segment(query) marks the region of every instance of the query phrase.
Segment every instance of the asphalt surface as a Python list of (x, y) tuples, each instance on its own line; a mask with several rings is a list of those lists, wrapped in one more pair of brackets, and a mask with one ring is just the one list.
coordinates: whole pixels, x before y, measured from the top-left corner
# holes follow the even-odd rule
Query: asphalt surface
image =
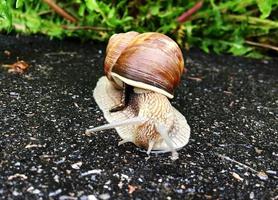
[[(185, 115), (192, 129), (192, 134), (188, 145), (179, 151), (179, 160), (172, 161), (169, 154), (152, 155), (148, 160), (146, 154), (132, 144), (116, 145), (120, 139), (114, 130), (104, 131), (88, 138), (83, 131), (90, 126), (102, 125), (106, 122), (92, 97), (94, 87), (99, 77), (103, 75), (103, 61), (106, 44), (93, 42), (81, 43), (77, 40), (51, 41), (43, 37), (20, 37), (0, 35), (0, 199), (49, 199), (70, 200), (79, 199), (83, 200), (102, 199), (230, 199), (277, 199), (278, 167), (278, 132), (277, 113), (278, 95), (278, 59), (268, 60), (255, 60), (225, 55), (206, 54), (195, 48), (185, 55), (188, 70), (175, 94), (172, 104)], [(18, 60), (22, 60), (31, 65), (24, 74), (9, 73), (1, 64), (14, 64)]]

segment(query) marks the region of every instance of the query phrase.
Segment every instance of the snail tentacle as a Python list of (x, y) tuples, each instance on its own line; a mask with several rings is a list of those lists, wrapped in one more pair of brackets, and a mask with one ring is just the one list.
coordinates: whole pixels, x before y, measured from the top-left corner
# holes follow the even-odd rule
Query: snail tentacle
[(134, 125), (142, 124), (142, 123), (146, 122), (146, 119), (142, 117), (138, 116), (138, 117), (131, 118), (123, 121), (118, 121), (107, 124), (89, 129), (86, 130), (86, 134), (88, 134), (99, 131), (110, 129), (121, 126)]
[(149, 143), (147, 152), (148, 156), (151, 152), (153, 148), (156, 141), (155, 140), (151, 140)]
[(155, 126), (157, 131), (163, 139), (168, 146), (170, 150), (172, 153), (171, 159), (174, 160), (178, 159), (178, 153), (174, 147), (173, 143), (168, 134), (169, 133), (169, 129), (168, 131), (167, 127), (160, 123), (159, 123), (155, 124)]

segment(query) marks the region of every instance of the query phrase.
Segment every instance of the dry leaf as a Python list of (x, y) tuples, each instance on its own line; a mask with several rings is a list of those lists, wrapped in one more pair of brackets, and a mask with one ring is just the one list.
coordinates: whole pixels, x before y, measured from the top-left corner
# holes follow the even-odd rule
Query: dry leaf
[(26, 71), (29, 66), (29, 64), (22, 60), (18, 61), (12, 64), (7, 64), (3, 65), (3, 67), (8, 68), (8, 72), (11, 73), (17, 73), (21, 74), (25, 71)]
[(131, 194), (138, 188), (137, 186), (129, 185), (128, 186), (128, 193)]
[(265, 172), (261, 171), (258, 173), (257, 172), (257, 176), (262, 180), (267, 180), (268, 178), (267, 174)]

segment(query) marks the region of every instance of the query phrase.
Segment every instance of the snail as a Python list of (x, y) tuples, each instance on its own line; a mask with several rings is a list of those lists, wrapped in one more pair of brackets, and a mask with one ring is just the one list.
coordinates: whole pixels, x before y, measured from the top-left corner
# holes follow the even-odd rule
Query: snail
[(133, 143), (137, 146), (145, 149), (148, 155), (152, 153), (172, 152), (171, 159), (178, 159), (178, 153), (176, 152), (188, 143), (190, 134), (190, 128), (185, 117), (176, 109), (171, 104), (169, 99), (173, 98), (174, 89), (178, 86), (182, 74), (184, 70), (184, 64), (182, 52), (176, 43), (170, 38), (163, 34), (154, 32), (140, 33), (132, 31), (125, 33), (121, 33), (112, 35), (108, 42), (104, 64), (104, 68), (105, 76), (100, 78), (94, 90), (93, 96), (100, 109), (102, 110), (105, 118), (110, 124), (85, 130), (87, 134), (98, 131), (114, 128), (122, 139), (119, 143), (119, 145), (129, 142)]

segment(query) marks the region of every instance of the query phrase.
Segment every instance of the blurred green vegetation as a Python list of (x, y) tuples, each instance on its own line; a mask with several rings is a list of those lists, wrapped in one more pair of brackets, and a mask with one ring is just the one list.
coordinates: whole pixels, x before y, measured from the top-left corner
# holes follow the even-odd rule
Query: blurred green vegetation
[[(133, 0), (129, 1), (125, 0), (118, 1), (74, 0), (63, 1), (53, 0), (0, 0), (0, 31), (9, 33), (10, 31), (28, 34), (45, 34), (51, 37), (59, 38), (70, 37), (78, 37), (84, 39), (91, 39), (103, 41), (108, 39), (114, 33), (134, 30), (140, 32), (154, 31), (164, 33), (176, 40), (182, 47), (189, 48), (193, 46), (198, 47), (207, 52), (212, 51), (219, 53), (230, 53), (234, 55), (240, 55), (259, 58), (267, 54), (278, 52), (278, 0), (209, 0), (199, 1), (179, 0), (175, 1), (169, 0), (156, 1), (144, 0)], [(185, 21), (177, 20), (181, 15), (198, 3), (203, 5)], [(57, 6), (56, 8), (50, 5), (52, 3)], [(62, 13), (57, 10), (57, 7), (61, 9)]]

